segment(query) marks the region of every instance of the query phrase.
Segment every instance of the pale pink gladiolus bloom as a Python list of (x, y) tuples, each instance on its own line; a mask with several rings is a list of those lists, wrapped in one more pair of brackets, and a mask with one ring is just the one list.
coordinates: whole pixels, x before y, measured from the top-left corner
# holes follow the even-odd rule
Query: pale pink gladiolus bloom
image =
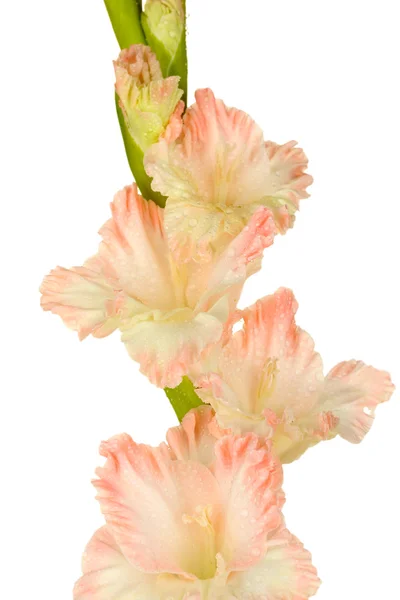
[(209, 261), (216, 246), (238, 234), (258, 207), (267, 206), (272, 210), (278, 230), (283, 233), (293, 224), (294, 214), (299, 209), (299, 200), (308, 197), (306, 189), (312, 182), (311, 176), (304, 173), (308, 163), (305, 153), (296, 146), (296, 142), (289, 142), (281, 146), (271, 142), (265, 142), (260, 128), (245, 112), (232, 108), (227, 108), (223, 102), (215, 98), (210, 89), (196, 91), (196, 103), (185, 113), (182, 132), (175, 141), (163, 140), (151, 147), (145, 155), (145, 167), (149, 176), (153, 178), (152, 188), (168, 198), (166, 206), (166, 229), (174, 252), (182, 262), (195, 256), (197, 260)]
[(136, 186), (130, 186), (118, 193), (111, 204), (112, 218), (99, 230), (103, 239), (97, 255), (83, 265), (69, 270), (58, 267), (46, 277), (41, 287), (43, 308), (61, 316), (66, 325), (77, 331), (81, 340), (91, 333), (95, 337), (104, 337), (118, 327), (122, 332), (122, 338), (131, 357), (140, 363), (141, 370), (155, 384), (161, 387), (176, 387), (182, 378), (209, 347), (219, 341), (226, 323), (235, 309), (243, 285), (247, 277), (259, 268), (263, 249), (273, 243), (275, 227), (270, 210), (264, 207), (255, 212), (249, 223), (227, 248), (214, 256), (214, 260), (203, 266), (195, 262), (179, 264), (174, 261), (164, 231), (164, 211), (154, 203), (145, 201), (138, 193)]
[(101, 446), (101, 454), (107, 458), (105, 465), (97, 471), (98, 478), (94, 483), (107, 525), (95, 533), (84, 554), (83, 575), (74, 588), (74, 600), (141, 600), (146, 597), (155, 600), (229, 600), (250, 598), (272, 600), (304, 600), (315, 594), (320, 584), (309, 553), (297, 539), (286, 530), (281, 511), (283, 502), (281, 466), (267, 444), (263, 444), (256, 435), (225, 436), (213, 422), (213, 412), (209, 406), (188, 412), (181, 426), (169, 430), (167, 436), (168, 444), (155, 448), (137, 444), (126, 434), (113, 438)]
[(193, 375), (199, 396), (214, 407), (220, 426), (236, 433), (252, 432), (273, 440), (274, 448), (282, 462), (291, 462), (321, 440), (339, 435), (351, 442), (356, 443), (361, 441), (372, 425), (376, 406), (389, 399), (394, 389), (389, 374), (354, 360), (340, 363), (324, 377), (322, 359), (315, 350), (312, 338), (294, 323), (298, 304), (290, 290), (282, 288), (273, 295), (265, 297), (242, 313), (243, 327), (229, 338), (207, 358)]

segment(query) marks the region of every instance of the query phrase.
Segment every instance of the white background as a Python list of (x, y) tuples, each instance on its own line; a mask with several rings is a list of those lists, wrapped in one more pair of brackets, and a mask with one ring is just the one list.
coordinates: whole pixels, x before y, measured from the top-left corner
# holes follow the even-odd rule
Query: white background
[[(1, 504), (2, 593), (5, 599), (67, 600), (80, 570), (80, 557), (86, 542), (102, 521), (90, 481), (99, 459), (97, 451), (100, 440), (126, 430), (138, 441), (157, 444), (176, 419), (162, 391), (151, 386), (128, 357), (116, 334), (107, 340), (79, 342), (57, 317), (40, 312), (38, 288), (42, 278), (54, 265), (77, 266), (97, 249), (97, 229), (108, 217), (108, 204), (117, 190), (131, 181), (114, 112), (112, 60), (119, 52), (101, 0), (70, 0), (66, 2), (19, 0), (0, 7), (1, 79), (1, 285), (2, 321)], [(294, 229), (267, 251), (263, 271), (249, 282), (243, 297), (243, 306), (283, 285), (293, 287), (300, 304), (298, 323), (312, 334), (328, 369), (342, 359), (356, 358), (390, 371), (399, 384), (399, 178), (398, 7), (394, 1), (354, 1), (189, 0), (190, 97), (196, 87), (209, 86), (227, 103), (248, 111), (264, 129), (266, 138), (282, 143), (296, 138), (306, 150), (315, 180), (311, 198), (303, 203)], [(396, 394), (390, 403), (378, 409), (376, 423), (363, 444), (355, 447), (339, 439), (311, 450), (301, 460), (285, 468), (286, 514), (289, 527), (310, 549), (323, 582), (319, 600), (398, 598), (399, 544), (399, 403)]]

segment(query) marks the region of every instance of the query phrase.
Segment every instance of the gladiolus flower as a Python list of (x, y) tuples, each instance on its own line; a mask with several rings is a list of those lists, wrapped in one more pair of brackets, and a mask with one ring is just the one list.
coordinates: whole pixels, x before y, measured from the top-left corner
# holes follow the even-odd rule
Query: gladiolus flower
[(106, 525), (95, 534), (84, 553), (83, 575), (74, 588), (74, 600), (114, 600), (150, 598), (154, 600), (229, 600), (251, 598), (305, 600), (315, 594), (320, 584), (309, 554), (298, 540), (286, 530), (281, 511), (283, 502), (281, 465), (267, 447), (253, 433), (242, 436), (222, 436), (213, 424), (213, 413), (208, 406), (189, 412), (181, 426), (170, 430), (167, 435), (168, 444), (155, 448), (136, 444), (127, 434), (118, 436), (101, 445), (100, 452), (107, 459), (105, 465), (97, 471), (98, 479), (94, 482)]
[(196, 102), (185, 114), (182, 132), (175, 141), (162, 140), (150, 148), (145, 156), (145, 167), (149, 176), (153, 178), (152, 188), (167, 197), (165, 223), (171, 246), (180, 260), (190, 260), (194, 255), (198, 261), (208, 261), (217, 246), (239, 233), (256, 209), (266, 205), (273, 213), (276, 224), (280, 232), (284, 232), (293, 224), (294, 214), (299, 207), (299, 200), (308, 196), (306, 189), (312, 182), (312, 177), (304, 173), (308, 163), (305, 153), (292, 142), (280, 146), (271, 142), (264, 142), (262, 131), (246, 113), (233, 108), (227, 108), (221, 100), (216, 100), (210, 89), (196, 91)]
[(81, 340), (91, 333), (95, 337), (105, 337), (118, 327), (122, 332), (122, 338), (131, 357), (140, 363), (141, 369), (157, 386), (174, 388), (182, 378), (209, 347), (220, 340), (225, 324), (233, 313), (244, 282), (248, 276), (259, 269), (263, 249), (273, 243), (275, 228), (271, 212), (263, 206), (255, 213), (244, 230), (205, 267), (193, 262), (182, 265), (175, 262), (171, 254), (164, 231), (164, 211), (153, 202), (147, 202), (138, 194), (136, 186), (129, 186), (116, 195), (111, 206), (112, 218), (99, 230), (103, 239), (98, 254), (83, 265), (69, 270), (58, 267), (47, 276), (42, 285), (42, 307), (59, 315), (70, 328), (77, 331)]
[(297, 304), (291, 291), (287, 289), (279, 289), (274, 295), (265, 297), (243, 312), (243, 329), (236, 332), (218, 349), (213, 352), (206, 365), (201, 365), (199, 375), (194, 377), (198, 395), (215, 409), (219, 425), (236, 433), (252, 432), (273, 440), (274, 448), (282, 462), (291, 462), (321, 440), (339, 435), (353, 443), (360, 442), (371, 427), (376, 406), (389, 399), (394, 389), (389, 374), (354, 360), (340, 363), (324, 378), (321, 356), (314, 349), (314, 342), (308, 334), (296, 326), (295, 319)]
[(137, 147), (143, 152), (153, 144), (159, 140), (160, 136), (166, 135), (167, 140), (171, 138), (168, 132), (168, 126), (171, 120), (174, 124), (176, 119), (180, 119), (184, 106), (180, 99), (183, 93), (179, 88), (179, 77), (173, 76), (164, 79), (161, 70), (158, 60), (149, 47), (141, 45), (134, 45), (122, 51), (114, 65), (116, 77), (116, 90), (121, 108), (129, 131)]

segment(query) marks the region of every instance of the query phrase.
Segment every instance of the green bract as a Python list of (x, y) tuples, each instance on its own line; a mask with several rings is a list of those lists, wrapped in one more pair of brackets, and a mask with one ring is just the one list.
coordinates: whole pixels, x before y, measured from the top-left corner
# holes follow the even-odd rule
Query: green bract
[(142, 26), (149, 44), (155, 52), (160, 63), (164, 76), (177, 75), (181, 78), (181, 87), (184, 91), (185, 99), (187, 94), (187, 69), (186, 46), (185, 17), (185, 5), (184, 0), (148, 0), (142, 14)]
[(145, 11), (142, 17), (142, 21), (147, 30), (159, 40), (163, 45), (166, 51), (173, 57), (178, 49), (179, 44), (184, 28), (184, 12), (181, 0), (148, 0), (146, 4)]

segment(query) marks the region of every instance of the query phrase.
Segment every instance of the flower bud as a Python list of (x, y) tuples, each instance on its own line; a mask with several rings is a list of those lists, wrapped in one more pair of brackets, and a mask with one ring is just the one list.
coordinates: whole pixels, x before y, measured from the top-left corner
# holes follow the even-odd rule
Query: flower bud
[(182, 0), (147, 0), (144, 11), (143, 22), (145, 30), (150, 31), (152, 36), (156, 37), (158, 41), (162, 43), (166, 51), (172, 56), (176, 54), (184, 29), (185, 17), (185, 13)]
[(142, 17), (142, 26), (149, 44), (156, 54), (161, 66), (164, 77), (172, 75), (178, 75), (181, 79), (181, 86), (186, 96), (187, 90), (187, 66), (186, 47), (185, 24), (185, 4), (184, 0), (147, 0)]
[(183, 92), (179, 88), (179, 77), (175, 76), (164, 79), (162, 73), (160, 65), (155, 55), (148, 46), (134, 45), (122, 51), (114, 65), (116, 77), (116, 90), (127, 127), (137, 147), (143, 152), (150, 146), (157, 142), (166, 129), (171, 117), (176, 109)]

